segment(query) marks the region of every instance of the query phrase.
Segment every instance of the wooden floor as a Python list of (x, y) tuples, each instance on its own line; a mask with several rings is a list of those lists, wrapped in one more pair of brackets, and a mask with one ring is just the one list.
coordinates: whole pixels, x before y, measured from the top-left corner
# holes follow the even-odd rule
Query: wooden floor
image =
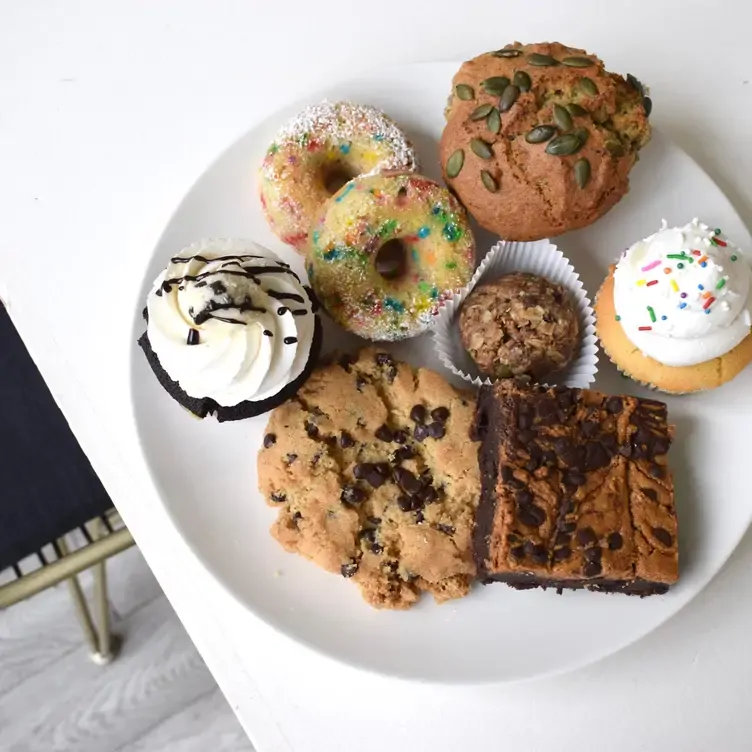
[[(0, 612), (0, 751), (8, 752), (250, 752), (253, 748), (137, 549), (133, 548), (109, 560), (108, 571), (115, 630), (123, 636), (123, 648), (119, 658), (106, 667), (96, 666), (89, 658), (65, 584)], [(85, 573), (81, 578), (88, 594), (91, 590), (91, 580)], [(2, 573), (0, 582), (7, 580), (8, 573)]]

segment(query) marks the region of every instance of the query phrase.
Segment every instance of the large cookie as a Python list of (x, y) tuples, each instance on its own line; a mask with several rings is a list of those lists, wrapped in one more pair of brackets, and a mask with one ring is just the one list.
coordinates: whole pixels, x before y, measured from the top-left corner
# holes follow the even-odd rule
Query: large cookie
[(649, 112), (651, 104), (639, 82), (631, 76), (625, 78), (607, 71), (597, 56), (556, 43), (521, 45), (516, 43), (501, 50), (484, 54), (464, 63), (453, 79), (453, 87), (446, 113), (447, 123), (441, 139), (440, 158), (445, 179), (480, 225), (506, 239), (523, 241), (545, 238), (588, 225), (609, 210), (628, 190), (628, 175), (637, 158), (637, 152), (650, 138)]
[(300, 553), (325, 569), (356, 581), (368, 603), (381, 608), (407, 608), (417, 601), (422, 590), (431, 592), (438, 602), (468, 594), (475, 571), (470, 544), (480, 489), (476, 444), (468, 438), (475, 404), (473, 396), (455, 389), (434, 372), (395, 361), (389, 354), (371, 348), (360, 351), (357, 361), (347, 357), (315, 371), (296, 397), (273, 411), (258, 459), (259, 489), (279, 513), (271, 532), (287, 551)]

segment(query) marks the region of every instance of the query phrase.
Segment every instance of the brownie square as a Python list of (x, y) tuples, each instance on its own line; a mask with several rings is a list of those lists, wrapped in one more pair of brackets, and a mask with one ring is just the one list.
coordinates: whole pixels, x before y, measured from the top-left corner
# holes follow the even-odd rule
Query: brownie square
[(677, 524), (671, 475), (666, 462), (672, 436), (665, 404), (657, 401), (561, 387), (547, 389), (504, 381), (481, 389), (473, 430), (475, 439), (482, 442), (479, 449), (482, 489), (474, 536), (474, 552), (480, 577), (486, 581), (500, 581), (519, 589), (535, 587), (575, 588), (640, 595), (663, 594), (678, 578)]

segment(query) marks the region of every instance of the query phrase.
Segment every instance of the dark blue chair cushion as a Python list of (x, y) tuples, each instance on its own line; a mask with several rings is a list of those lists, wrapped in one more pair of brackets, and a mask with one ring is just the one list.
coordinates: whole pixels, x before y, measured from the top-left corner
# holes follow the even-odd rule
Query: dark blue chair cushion
[(0, 303), (0, 571), (34, 552), (61, 535), (100, 515), (113, 504), (79, 445), (24, 345), (5, 308)]

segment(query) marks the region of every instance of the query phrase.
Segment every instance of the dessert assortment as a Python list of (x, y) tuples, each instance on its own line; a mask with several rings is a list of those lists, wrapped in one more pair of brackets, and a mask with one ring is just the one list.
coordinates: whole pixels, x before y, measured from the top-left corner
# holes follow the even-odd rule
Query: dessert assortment
[[(593, 310), (575, 268), (546, 238), (594, 223), (626, 194), (638, 153), (649, 142), (652, 101), (637, 78), (609, 73), (596, 55), (557, 43), (513, 44), (464, 62), (453, 79), (439, 152), (445, 186), (422, 175), (410, 139), (388, 115), (368, 105), (343, 101), (309, 106), (281, 128), (258, 169), (261, 206), (273, 232), (303, 258), (307, 280), (271, 251), (245, 239), (203, 240), (179, 252), (156, 279), (145, 303), (146, 329), (139, 342), (160, 383), (174, 400), (195, 415), (233, 421), (270, 412), (257, 452), (258, 488), (277, 515), (270, 532), (283, 548), (357, 584), (368, 605), (405, 610), (429, 592), (439, 602), (466, 596), (475, 580), (505, 583), (514, 589), (547, 588), (649, 596), (665, 594), (679, 577), (677, 516), (668, 454), (675, 437), (664, 402), (621, 394), (611, 396), (589, 388), (597, 370), (595, 332), (607, 356), (627, 378), (670, 394), (716, 388), (737, 375), (752, 359), (749, 257), (721, 232), (695, 219), (683, 227), (663, 227), (624, 251), (601, 286)], [(435, 372), (401, 362), (377, 345), (432, 333), (441, 362), (471, 384), (460, 391)], [(321, 359), (322, 317), (364, 340), (362, 349)], [(478, 268), (471, 218), (501, 238)], [(484, 379), (469, 376), (452, 361), (466, 358)]]

